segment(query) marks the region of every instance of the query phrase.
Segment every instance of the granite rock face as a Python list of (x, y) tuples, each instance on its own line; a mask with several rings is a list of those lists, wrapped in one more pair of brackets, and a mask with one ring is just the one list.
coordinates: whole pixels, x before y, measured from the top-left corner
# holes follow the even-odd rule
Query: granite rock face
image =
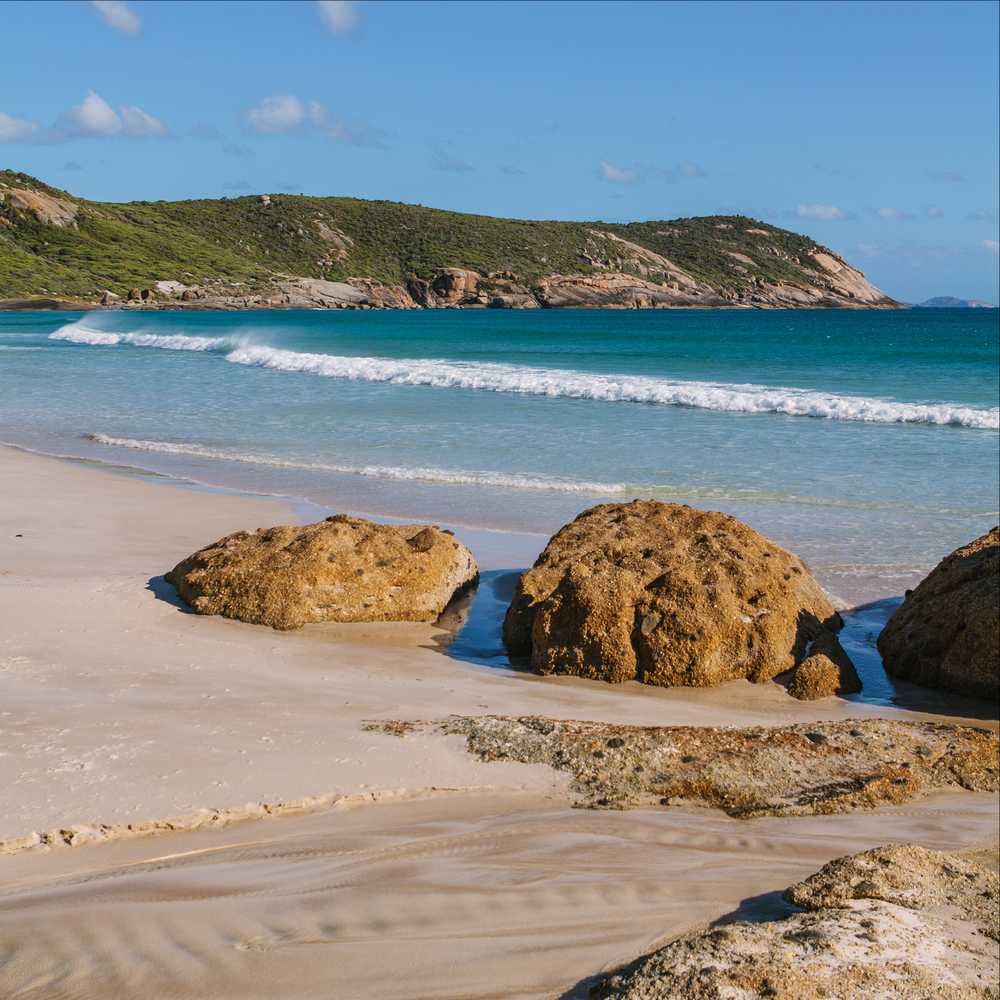
[(800, 560), (734, 518), (681, 505), (639, 500), (629, 503), (600, 505), (584, 512), (554, 535), (532, 569), (522, 576), (504, 623), (504, 641), (512, 656), (530, 656), (533, 668), (545, 674), (569, 674), (614, 682), (633, 680), (661, 686), (708, 686), (743, 677), (761, 683), (795, 667), (805, 655), (809, 643), (839, 628), (841, 622), (828, 598)]
[(891, 845), (831, 862), (816, 874), (786, 891), (786, 901), (805, 910), (771, 922), (731, 922), (683, 936), (634, 964), (628, 971), (608, 976), (591, 990), (591, 995), (606, 1000), (736, 1000), (767, 997), (777, 1000), (871, 1000), (928, 1000), (994, 1000), (997, 996), (997, 909), (1000, 904), (996, 874), (964, 858), (911, 845)]
[(996, 699), (1000, 690), (1000, 528), (996, 528), (949, 555), (908, 595), (880, 634), (877, 644), (887, 671), (895, 676), (926, 686), (984, 698)]
[(197, 614), (214, 614), (284, 630), (318, 622), (434, 621), (457, 593), (477, 581), (477, 566), (470, 552), (448, 532), (422, 525), (385, 525), (340, 514), (319, 523), (302, 526), (282, 526), (232, 534), (196, 552), (165, 575)]

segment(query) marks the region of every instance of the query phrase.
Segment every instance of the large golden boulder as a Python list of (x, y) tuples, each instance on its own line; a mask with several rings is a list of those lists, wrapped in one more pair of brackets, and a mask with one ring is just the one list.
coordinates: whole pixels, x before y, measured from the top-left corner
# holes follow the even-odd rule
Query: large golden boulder
[(543, 673), (569, 674), (615, 682), (634, 680), (656, 685), (708, 686), (739, 678), (763, 682), (800, 664), (811, 642), (841, 626), (830, 600), (800, 560), (733, 517), (675, 504), (637, 500), (630, 503), (601, 505), (585, 511), (552, 538), (534, 566), (522, 576), (504, 622), (504, 641), (512, 656), (530, 656), (533, 668)]
[(479, 573), (471, 553), (447, 531), (423, 525), (387, 525), (339, 514), (322, 522), (301, 526), (282, 526), (232, 534), (194, 553), (165, 575), (197, 614), (215, 614), (284, 630), (318, 622), (434, 621), (457, 593), (475, 582)]
[(880, 634), (877, 644), (888, 673), (918, 684), (995, 700), (1000, 686), (1000, 528), (996, 528), (947, 556), (904, 600)]

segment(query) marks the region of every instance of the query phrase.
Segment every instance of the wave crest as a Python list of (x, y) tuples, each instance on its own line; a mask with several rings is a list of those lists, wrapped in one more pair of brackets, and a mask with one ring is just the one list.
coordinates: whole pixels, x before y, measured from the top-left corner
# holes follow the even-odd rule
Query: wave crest
[(1000, 407), (980, 408), (949, 402), (903, 402), (887, 398), (856, 396), (803, 388), (671, 379), (640, 375), (592, 373), (578, 370), (534, 367), (490, 362), (467, 362), (433, 359), (362, 357), (301, 352), (249, 343), (242, 337), (215, 337), (101, 330), (82, 319), (51, 332), (48, 339), (97, 346), (122, 345), (202, 352), (226, 351), (225, 361), (235, 364), (363, 382), (507, 393), (548, 397), (666, 405), (736, 413), (768, 413), (864, 423), (933, 425), (1000, 431)]
[(117, 332), (101, 330), (87, 324), (81, 320), (64, 326), (49, 334), (48, 339), (92, 346), (115, 346), (123, 344), (139, 347), (147, 347), (171, 350), (181, 350), (201, 352), (231, 349), (238, 344), (232, 337), (215, 337), (161, 334), (137, 332)]
[(614, 375), (489, 363), (458, 362), (434, 359), (394, 359), (303, 353), (263, 346), (242, 346), (225, 356), (231, 363), (359, 381), (512, 393), (540, 396), (680, 406), (726, 412), (771, 413), (873, 423), (929, 424), (1000, 430), (1000, 408), (980, 409), (949, 403), (908, 403), (885, 399), (845, 395), (790, 387), (671, 380), (638, 375)]

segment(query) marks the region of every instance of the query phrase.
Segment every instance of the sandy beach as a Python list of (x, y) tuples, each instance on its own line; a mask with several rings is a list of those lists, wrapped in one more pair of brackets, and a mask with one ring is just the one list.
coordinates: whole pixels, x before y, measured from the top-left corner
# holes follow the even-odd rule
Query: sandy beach
[[(414, 624), (311, 626), (291, 634), (186, 612), (160, 577), (182, 556), (228, 531), (301, 520), (304, 512), (281, 500), (190, 488), (164, 479), (5, 449), (0, 454), (5, 493), (0, 518), (0, 786), (5, 789), (0, 858), (0, 987), (11, 997), (212, 996), (556, 997), (676, 934), (734, 912), (779, 906), (777, 892), (834, 856), (900, 839), (940, 848), (971, 848), (995, 839), (998, 806), (989, 794), (954, 792), (854, 815), (733, 820), (711, 809), (599, 812), (571, 808), (565, 775), (542, 765), (478, 761), (457, 737), (417, 731), (404, 740), (363, 727), (366, 721), (491, 714), (666, 725), (760, 725), (870, 717), (933, 720), (937, 715), (835, 699), (798, 703), (776, 685), (734, 682), (713, 690), (667, 690), (535, 676), (473, 664), (448, 653), (445, 630)], [(536, 536), (473, 532), (465, 536), (485, 571), (527, 565), (545, 539)], [(169, 819), (175, 830), (136, 838), (145, 824)]]

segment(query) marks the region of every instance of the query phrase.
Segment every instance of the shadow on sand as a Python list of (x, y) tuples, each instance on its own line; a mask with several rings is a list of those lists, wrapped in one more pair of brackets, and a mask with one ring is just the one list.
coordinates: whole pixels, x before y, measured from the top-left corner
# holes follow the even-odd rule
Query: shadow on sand
[[(779, 920), (802, 911), (797, 907), (784, 901), (783, 891), (772, 891), (743, 899), (738, 907), (708, 924), (708, 929), (738, 922), (755, 923), (765, 923)], [(559, 1000), (597, 1000), (606, 995), (605, 985), (611, 977), (629, 974), (645, 961), (650, 952), (616, 968), (589, 976), (579, 981), (568, 991), (559, 996)], [(665, 940), (654, 952), (670, 943)], [(698, 931), (699, 927), (693, 927), (688, 933)]]
[(178, 610), (186, 614), (194, 614), (190, 608), (179, 596), (174, 586), (166, 581), (164, 575), (160, 575), (149, 578), (145, 589), (153, 594), (156, 599), (171, 605)]

